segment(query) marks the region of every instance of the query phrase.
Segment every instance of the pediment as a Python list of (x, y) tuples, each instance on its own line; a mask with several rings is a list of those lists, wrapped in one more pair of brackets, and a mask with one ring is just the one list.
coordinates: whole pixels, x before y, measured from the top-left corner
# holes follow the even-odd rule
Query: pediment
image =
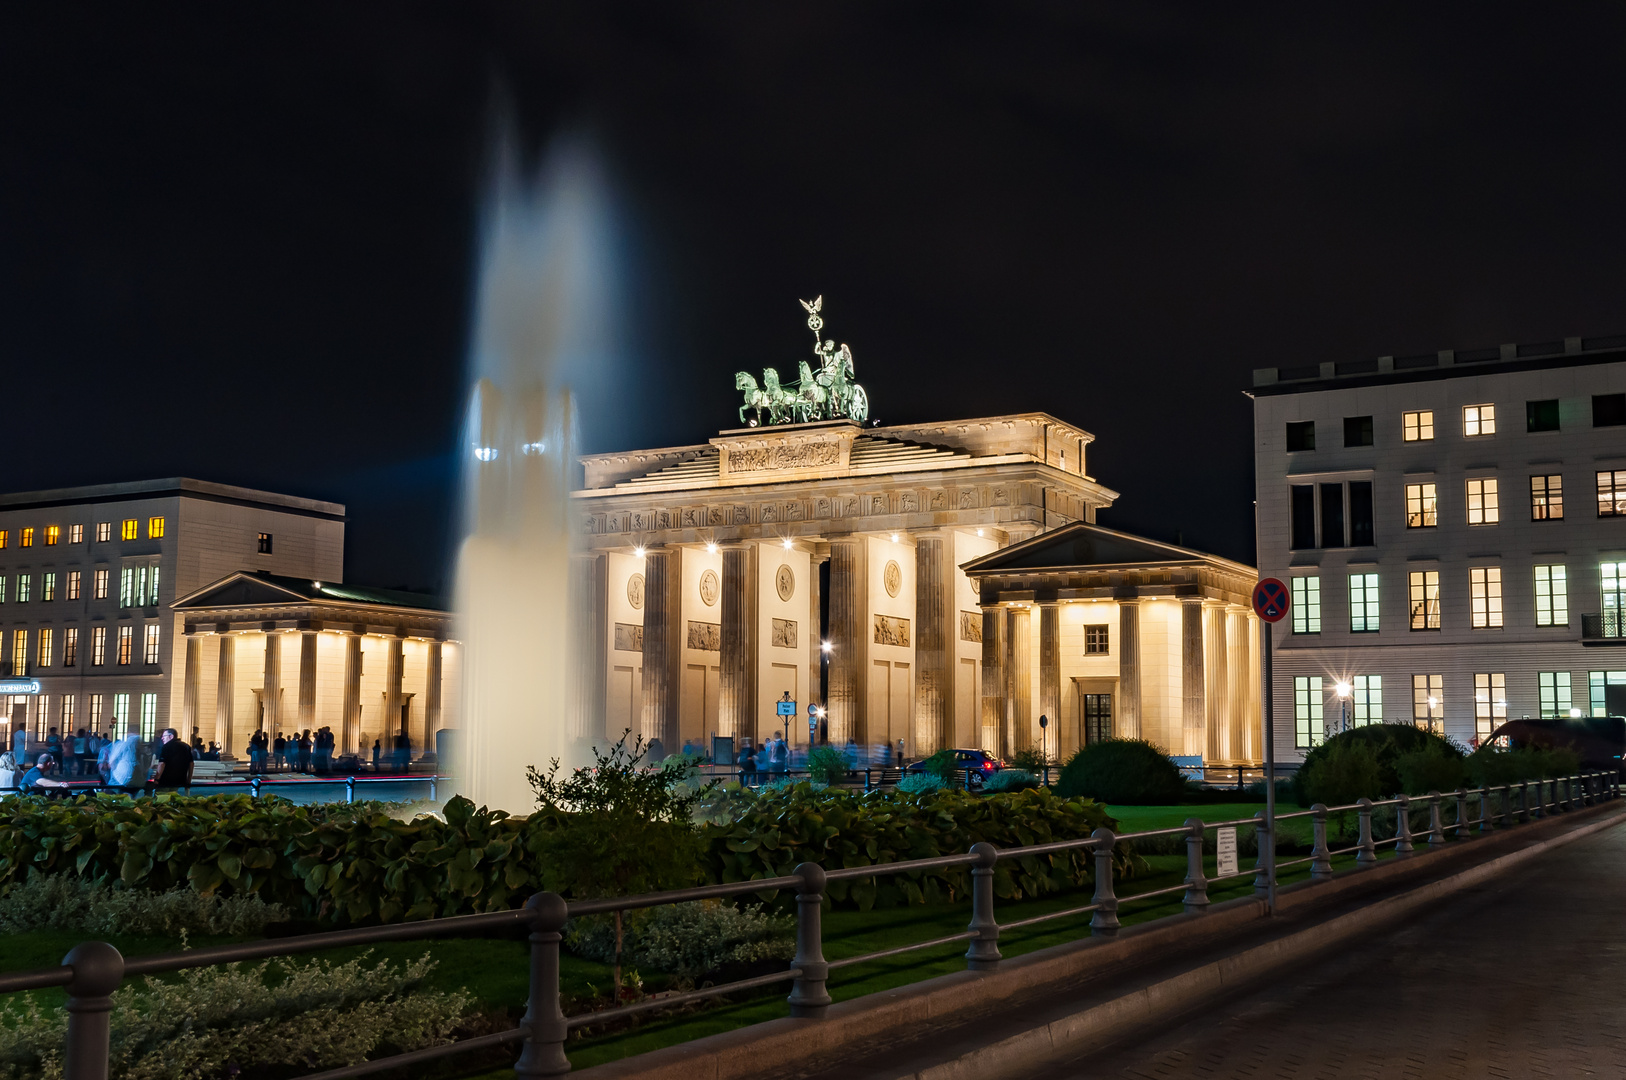
[(246, 573), (238, 573), (207, 586), (175, 604), (178, 609), (231, 607), (296, 603), (309, 601), (309, 597), (297, 591)]
[(1013, 571), (1017, 572), (1090, 566), (1132, 566), (1211, 561), (1213, 557), (1200, 552), (1080, 522), (1040, 535), (1022, 543), (996, 551), (964, 565), (967, 573)]

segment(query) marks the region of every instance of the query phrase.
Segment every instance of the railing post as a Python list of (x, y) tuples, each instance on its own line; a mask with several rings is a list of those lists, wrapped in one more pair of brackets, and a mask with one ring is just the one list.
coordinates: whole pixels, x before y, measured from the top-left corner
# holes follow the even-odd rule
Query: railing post
[(260, 798), (262, 781), (259, 776), (255, 776), (250, 779), (251, 794), (251, 798), (257, 799)]
[(1255, 896), (1266, 897), (1270, 891), (1269, 877), (1271, 866), (1267, 851), (1273, 844), (1273, 835), (1263, 809), (1255, 814), (1256, 830), (1255, 834), (1257, 851), (1256, 858), (1254, 888)]
[(521, 1026), (528, 1029), (520, 1055), (514, 1066), (516, 1075), (523, 1078), (556, 1076), (568, 1073), (571, 1067), (563, 1049), (568, 1031), (560, 1005), (559, 991), (561, 930), (568, 916), (567, 903), (556, 893), (544, 892), (531, 895), (525, 905), (532, 915), (529, 998)]
[(1456, 819), (1454, 829), (1454, 834), (1457, 839), (1467, 839), (1469, 834), (1468, 792), (1460, 787), (1455, 793), (1456, 803)]
[(797, 889), (796, 953), (791, 965), (802, 972), (795, 980), (788, 1000), (792, 1018), (822, 1019), (832, 1001), (826, 989), (828, 964), (823, 957), (821, 919), (823, 896), (827, 875), (823, 868), (815, 863), (800, 863), (792, 873), (800, 880)]
[(1207, 882), (1203, 866), (1204, 823), (1198, 818), (1193, 817), (1184, 822), (1188, 832), (1186, 840), (1188, 863), (1188, 871), (1184, 882), (1186, 889), (1183, 899), (1183, 908), (1186, 913), (1204, 913), (1208, 907)]
[(1481, 834), (1491, 831), (1495, 826), (1495, 814), (1493, 808), (1493, 788), (1488, 785), (1479, 790), (1480, 802), (1480, 811), (1477, 824), (1478, 830)]
[(1530, 804), (1530, 782), (1527, 778), (1518, 785), (1519, 803), (1516, 821), (1520, 824), (1526, 824), (1531, 820)]
[(1565, 778), (1565, 789), (1567, 809), (1572, 811), (1580, 808), (1576, 796), (1576, 777), (1572, 775)]
[(1397, 816), (1396, 833), (1397, 841), (1395, 850), (1398, 857), (1402, 857), (1412, 854), (1414, 849), (1409, 819), (1410, 799), (1407, 795), (1398, 795), (1396, 809)]
[(1442, 797), (1439, 792), (1430, 790), (1427, 797), (1430, 805), (1430, 831), (1426, 842), (1429, 850), (1436, 850), (1444, 845), (1446, 839), (1443, 826)]
[(1102, 827), (1093, 831), (1092, 835), (1095, 864), (1095, 887), (1092, 902), (1098, 906), (1092, 917), (1091, 930), (1093, 936), (1115, 936), (1120, 926), (1117, 915), (1118, 903), (1114, 890), (1113, 873), (1113, 853), (1116, 842), (1116, 836), (1113, 830)]
[(1330, 850), (1327, 838), (1328, 810), (1324, 804), (1316, 803), (1311, 808), (1313, 815), (1313, 847), (1310, 868), (1310, 876), (1312, 880), (1325, 880), (1332, 877), (1332, 868), (1330, 860)]
[(429, 787), (429, 798), (431, 802), (438, 801), (437, 797), (438, 777), (435, 773), (431, 773), (428, 779)]
[(1373, 807), (1370, 799), (1362, 798), (1357, 800), (1359, 828), (1358, 848), (1355, 861), (1358, 867), (1369, 867), (1377, 862), (1373, 832)]
[(352, 775), (346, 777), (346, 803), (355, 803), (355, 777)]
[(66, 985), (68, 1022), (64, 1080), (108, 1080), (109, 1060), (111, 996), (123, 980), (125, 960), (115, 947), (105, 942), (91, 941), (76, 945), (63, 959), (63, 965), (72, 968), (72, 980)]
[(997, 848), (985, 842), (978, 842), (970, 847), (970, 853), (979, 860), (972, 866), (971, 877), (972, 918), (968, 928), (972, 935), (966, 956), (968, 970), (993, 970), (1002, 959), (998, 948), (999, 926), (994, 911), (993, 879), (997, 860)]

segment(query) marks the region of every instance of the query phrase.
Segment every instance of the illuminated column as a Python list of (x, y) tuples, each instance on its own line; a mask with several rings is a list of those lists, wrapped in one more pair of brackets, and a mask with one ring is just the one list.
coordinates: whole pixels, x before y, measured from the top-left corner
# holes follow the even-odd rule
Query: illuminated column
[(982, 746), (998, 756), (1004, 756), (1008, 751), (1004, 741), (1005, 721), (1007, 610), (1001, 606), (982, 606), (982, 669), (981, 712)]
[(1181, 753), (1185, 755), (1201, 755), (1204, 751), (1204, 728), (1206, 717), (1205, 697), (1204, 616), (1203, 601), (1199, 598), (1181, 598), (1182, 623), (1182, 713), (1183, 745)]
[[(360, 685), (363, 663), (362, 636), (359, 632), (345, 636), (345, 654), (344, 685), (342, 702), (341, 737), (344, 745), (360, 745)], [(387, 723), (381, 735), (387, 737), (389, 733)]]
[(755, 730), (754, 715), (755, 699), (753, 651), (752, 646), (756, 590), (754, 573), (755, 551), (746, 544), (729, 544), (722, 547), (721, 615), (722, 619), (719, 664), (719, 702), (718, 735), (736, 739)]
[[(810, 628), (808, 636), (809, 658), (808, 687), (807, 702), (813, 704), (822, 703), (822, 693), (820, 679), (824, 630), (821, 621), (821, 567), (828, 559), (827, 555), (822, 556), (815, 552), (810, 556), (809, 591), (810, 604), (808, 621)], [(807, 717), (804, 711), (803, 720)]]
[(405, 728), (401, 714), (401, 699), (403, 664), (402, 648), (403, 644), (400, 634), (388, 634), (386, 638), (386, 656), (384, 706), (386, 737), (401, 734)]
[(949, 649), (952, 641), (949, 631), (948, 591), (944, 579), (944, 539), (939, 533), (916, 536), (915, 553), (916, 582), (915, 711), (914, 745), (918, 754), (928, 755), (951, 745), (953, 694)]
[(425, 683), (425, 697), (423, 742), (426, 752), (433, 751), (438, 752), (435, 735), (442, 725), (442, 692), (443, 642), (436, 640), (428, 643)]
[(1226, 610), (1227, 634), (1228, 686), (1230, 697), (1230, 710), (1228, 718), (1229, 744), (1232, 760), (1240, 762), (1250, 760), (1247, 732), (1252, 718), (1250, 713), (1249, 678), (1251, 650), (1245, 609), (1231, 604)]
[(232, 726), (233, 718), (233, 703), (235, 691), (235, 636), (226, 633), (218, 634), (220, 646), (217, 681), (216, 712), (216, 738), (220, 743), (223, 757), (231, 755), (234, 751)]
[[(572, 634), (567, 646), (571, 657), (571, 694), (568, 719), (572, 738), (596, 743), (605, 737), (606, 712), (605, 693), (608, 659), (605, 621), (607, 609), (607, 557), (601, 554), (572, 557), (569, 602)], [(435, 693), (438, 706), (440, 692), (437, 687)]]
[(1243, 730), (1245, 737), (1245, 755), (1249, 762), (1263, 762), (1262, 739), (1262, 645), (1259, 619), (1250, 611), (1243, 611), (1242, 616), (1242, 637), (1246, 644), (1247, 707)]
[(264, 715), (263, 722), (265, 730), (275, 732), (280, 722), (280, 699), (281, 691), (280, 668), (280, 633), (270, 629), (264, 634), (265, 643), (262, 698)]
[(1041, 746), (1048, 757), (1053, 749), (1060, 755), (1060, 729), (1061, 705), (1059, 626), (1059, 605), (1053, 601), (1040, 604), (1040, 655), (1039, 712), (1048, 719), (1049, 728), (1041, 731)]
[(201, 640), (195, 633), (187, 632), (186, 637), (186, 647), (183, 692), (183, 708), (182, 717), (183, 731), (189, 738), (192, 731), (200, 726), (198, 707), (201, 654)]
[[(299, 724), (301, 728), (315, 728), (316, 721), (317, 631), (303, 628), (300, 632), (300, 644), (298, 702)], [(340, 746), (340, 753), (355, 749), (345, 744)]]
[(1231, 699), (1229, 693), (1229, 652), (1227, 648), (1227, 613), (1223, 602), (1205, 599), (1203, 606), (1205, 645), (1205, 760), (1213, 762), (1228, 761), (1232, 758), (1228, 723)]
[(1120, 618), (1117, 715), (1114, 722), (1114, 735), (1127, 739), (1139, 739), (1141, 735), (1141, 697), (1140, 666), (1141, 654), (1139, 610), (1141, 601), (1137, 598), (1125, 598), (1118, 601)]
[(828, 708), (828, 730), (831, 743), (865, 740), (867, 703), (865, 663), (867, 659), (866, 636), (868, 615), (866, 540), (863, 536), (847, 536), (831, 540), (830, 627), (832, 651), (829, 669)]
[(1006, 648), (1006, 744), (1008, 754), (1028, 749), (1032, 746), (1031, 729), (1032, 724), (1031, 705), (1031, 657), (1030, 653), (1031, 617), (1028, 608), (1010, 609)]
[(666, 753), (674, 752), (679, 742), (678, 716), (680, 687), (678, 669), (683, 643), (681, 620), (681, 548), (647, 549), (644, 570), (645, 581), (642, 732), (647, 742), (659, 738)]

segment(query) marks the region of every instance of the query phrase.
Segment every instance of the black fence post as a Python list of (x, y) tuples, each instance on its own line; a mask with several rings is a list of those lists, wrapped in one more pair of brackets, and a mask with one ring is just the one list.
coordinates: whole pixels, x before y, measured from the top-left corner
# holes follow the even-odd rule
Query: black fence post
[(561, 930), (568, 916), (567, 904), (557, 893), (545, 892), (531, 895), (525, 906), (532, 913), (529, 1001), (521, 1025), (528, 1030), (514, 1068), (517, 1076), (526, 1078), (556, 1076), (568, 1073), (571, 1067), (563, 1049), (568, 1030), (560, 1005), (559, 991)]
[(73, 969), (72, 979), (67, 985), (67, 1041), (64, 1074), (65, 1080), (108, 1080), (109, 1066), (111, 996), (123, 980), (125, 959), (113, 945), (93, 940), (76, 945), (64, 958), (63, 964)]

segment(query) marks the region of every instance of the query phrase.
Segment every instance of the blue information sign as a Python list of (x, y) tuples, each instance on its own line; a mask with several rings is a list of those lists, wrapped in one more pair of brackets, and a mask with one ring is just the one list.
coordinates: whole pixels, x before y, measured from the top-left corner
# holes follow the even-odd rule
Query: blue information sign
[(798, 710), (796, 701), (782, 700), (776, 703), (777, 707), (777, 715), (782, 716), (795, 716)]

